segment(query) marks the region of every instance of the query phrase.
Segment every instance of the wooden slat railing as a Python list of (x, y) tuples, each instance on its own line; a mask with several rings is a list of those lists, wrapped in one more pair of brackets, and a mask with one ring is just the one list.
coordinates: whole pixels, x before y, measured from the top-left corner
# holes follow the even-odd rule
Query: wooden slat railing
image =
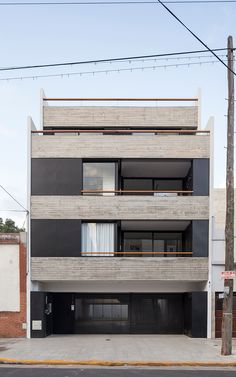
[(158, 251), (152, 252), (154, 251), (143, 251), (145, 252), (139, 251), (120, 251), (116, 252), (83, 252), (82, 251), (81, 256), (103, 255), (191, 255), (194, 253), (190, 251), (188, 251), (166, 252)]
[(81, 190), (81, 193), (85, 194), (89, 194), (108, 193), (121, 194), (126, 193), (124, 194), (131, 193), (138, 193), (136, 194), (145, 193), (168, 193), (187, 194), (191, 194), (194, 192), (191, 190)]
[(153, 102), (157, 101), (164, 102), (197, 102), (199, 98), (193, 97), (195, 98), (59, 98), (53, 97), (49, 98), (45, 97), (44, 96), (43, 101), (123, 101), (127, 102), (134, 101), (144, 102), (142, 101)]

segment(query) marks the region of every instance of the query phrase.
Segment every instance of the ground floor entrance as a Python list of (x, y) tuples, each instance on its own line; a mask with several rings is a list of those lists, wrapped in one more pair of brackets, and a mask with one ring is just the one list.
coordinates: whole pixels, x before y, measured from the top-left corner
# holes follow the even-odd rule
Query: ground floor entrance
[[(154, 333), (181, 334), (184, 332), (183, 302), (183, 296), (178, 294), (166, 294), (162, 295), (150, 294), (71, 294), (71, 306), (74, 312), (67, 311), (68, 303), (68, 294), (54, 294), (54, 307), (58, 309), (54, 314), (53, 333), (60, 334), (68, 331), (62, 320), (62, 316), (67, 317), (66, 322), (73, 323), (71, 330), (76, 334), (85, 333), (101, 334), (103, 333), (116, 334), (139, 333), (150, 334)], [(71, 313), (73, 313), (73, 320), (71, 317)]]
[[(32, 311), (32, 337), (39, 337), (46, 336), (50, 334), (186, 334), (191, 336), (206, 337), (206, 315), (207, 301), (206, 292), (184, 293), (84, 293), (32, 292), (31, 301)], [(40, 310), (42, 312), (41, 327), (39, 317)]]

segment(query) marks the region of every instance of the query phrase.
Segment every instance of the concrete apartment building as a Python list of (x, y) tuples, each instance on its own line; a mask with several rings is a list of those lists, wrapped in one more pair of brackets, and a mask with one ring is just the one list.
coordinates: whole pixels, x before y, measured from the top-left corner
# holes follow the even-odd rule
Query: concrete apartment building
[(29, 118), (29, 205), (31, 209), (30, 226), (30, 299), (28, 336), (41, 337), (53, 334), (107, 333), (156, 334), (186, 334), (193, 337), (210, 337), (212, 333), (212, 299), (209, 275), (211, 271), (211, 237), (210, 197), (212, 177), (212, 119), (205, 130), (200, 128), (200, 107), (198, 98), (154, 100), (117, 100), (69, 101), (65, 99), (49, 99), (43, 94), (41, 104), (41, 126), (38, 130)]
[(26, 336), (26, 276), (27, 262), (26, 239), (26, 233), (20, 232), (22, 233), (0, 233), (0, 337), (4, 337), (13, 338)]

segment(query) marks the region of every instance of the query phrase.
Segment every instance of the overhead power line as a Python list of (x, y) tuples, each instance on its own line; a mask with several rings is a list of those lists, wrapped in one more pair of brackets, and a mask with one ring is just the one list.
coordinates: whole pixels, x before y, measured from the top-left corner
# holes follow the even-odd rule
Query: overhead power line
[(13, 197), (13, 195), (11, 195), (1, 184), (0, 187), (3, 191), (7, 193), (9, 197), (10, 196), (24, 211), (28, 213), (29, 212), (18, 200)]
[(195, 65), (212, 64), (219, 63), (219, 61), (217, 60), (209, 60), (211, 61), (195, 62), (180, 63), (172, 64), (158, 65), (146, 66), (138, 67), (124, 68), (108, 69), (104, 70), (86, 71), (77, 72), (63, 73), (51, 74), (45, 75), (23, 76), (12, 77), (4, 78), (0, 78), (0, 81), (6, 81), (17, 80), (19, 81), (28, 79), (32, 79), (34, 80), (40, 78), (44, 78), (59, 77), (64, 78), (72, 76), (92, 75), (104, 73), (105, 74), (112, 73), (117, 72), (115, 73), (128, 72), (139, 71), (150, 70), (154, 70), (160, 68), (164, 68), (175, 67), (177, 68), (183, 66), (190, 66)]
[(176, 16), (174, 12), (169, 9), (161, 0), (156, 0), (156, 2), (163, 6), (167, 11), (169, 13), (194, 37), (196, 39), (210, 52), (214, 55), (216, 59), (224, 65), (229, 71), (235, 75), (236, 75), (234, 71), (229, 67), (228, 66), (214, 51), (210, 48), (188, 27)]
[[(12, 2), (8, 2), (0, 3), (0, 6), (53, 6), (51, 5), (61, 6), (72, 5), (70, 6), (77, 5), (87, 6), (92, 5), (147, 5), (154, 4), (157, 2), (155, 1), (90, 1), (86, 2), (76, 1), (74, 2), (18, 2), (20, 3)], [(204, 4), (231, 3), (235, 3), (236, 1), (236, 0), (167, 0), (162, 3), (167, 4)]]
[(201, 50), (196, 50), (188, 51), (174, 52), (158, 54), (146, 55), (133, 56), (125, 57), (110, 58), (94, 60), (76, 61), (60, 63), (40, 64), (31, 65), (19, 66), (6, 67), (0, 68), (0, 72), (18, 70), (32, 69), (39, 68), (47, 68), (54, 67), (67, 66), (84, 65), (89, 64), (108, 63), (126, 61), (139, 60), (151, 58), (168, 57), (175, 56), (188, 55), (200, 53), (205, 53), (210, 51), (211, 53), (214, 51), (225, 51), (228, 49), (226, 48), (216, 48), (218, 49), (214, 49), (210, 50), (209, 49)]

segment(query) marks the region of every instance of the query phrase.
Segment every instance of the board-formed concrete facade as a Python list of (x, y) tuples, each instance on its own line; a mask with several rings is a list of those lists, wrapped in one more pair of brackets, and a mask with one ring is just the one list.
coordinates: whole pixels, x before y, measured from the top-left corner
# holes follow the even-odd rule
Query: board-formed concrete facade
[(154, 197), (141, 197), (135, 196), (129, 197), (125, 196), (107, 197), (72, 196), (68, 197), (62, 196), (33, 196), (31, 200), (31, 219), (38, 219), (96, 219), (100, 220), (104, 219), (137, 220), (190, 220), (205, 220), (209, 219), (209, 201), (208, 197), (202, 196), (194, 196), (162, 197), (158, 198)]
[[(29, 121), (29, 196), (31, 211), (30, 227), (31, 253), (30, 263), (31, 281), (31, 315), (29, 323), (32, 337), (41, 337), (54, 333), (114, 332), (119, 333), (183, 333), (198, 337), (206, 337), (209, 333), (209, 299), (208, 295), (209, 265), (209, 211), (211, 141), (212, 137), (209, 130), (199, 130), (199, 108), (197, 99), (193, 99), (193, 104), (181, 106), (137, 106), (99, 106), (50, 106), (49, 98), (42, 100), (42, 129), (38, 130)], [(60, 312), (64, 312), (63, 324), (60, 316)], [(173, 323), (174, 312), (177, 318)]]
[(69, 106), (44, 106), (43, 111), (43, 123), (45, 127), (60, 127), (65, 128), (75, 126), (79, 127), (88, 126), (95, 128), (101, 126), (110, 126), (114, 127), (129, 126), (141, 127), (154, 126), (158, 125), (159, 128), (166, 127), (192, 128), (198, 128), (198, 106), (168, 106), (168, 108), (160, 106), (154, 107), (143, 107), (139, 106), (134, 112), (133, 107), (125, 106), (126, 107), (119, 106)]
[(161, 260), (146, 258), (143, 261), (142, 258), (95, 258), (84, 257), (81, 261), (80, 258), (55, 258), (51, 257), (47, 258), (42, 257), (40, 258), (32, 258), (32, 279), (38, 281), (58, 281), (58, 275), (61, 281), (100, 281), (109, 281), (116, 280), (128, 281), (133, 280), (140, 281), (178, 281), (199, 282), (206, 281), (208, 277), (208, 262), (207, 258), (177, 258), (161, 258)]
[(164, 135), (160, 134), (158, 138), (152, 135), (146, 136), (137, 135), (134, 145), (133, 136), (127, 135), (117, 135), (114, 144), (114, 136), (106, 135), (96, 135), (92, 134), (89, 136), (82, 134), (76, 137), (69, 134), (61, 136), (58, 134), (52, 138), (46, 135), (42, 138), (35, 135), (32, 139), (32, 157), (35, 158), (166, 158), (166, 157), (175, 159), (180, 158), (210, 158), (210, 137), (205, 135)]

